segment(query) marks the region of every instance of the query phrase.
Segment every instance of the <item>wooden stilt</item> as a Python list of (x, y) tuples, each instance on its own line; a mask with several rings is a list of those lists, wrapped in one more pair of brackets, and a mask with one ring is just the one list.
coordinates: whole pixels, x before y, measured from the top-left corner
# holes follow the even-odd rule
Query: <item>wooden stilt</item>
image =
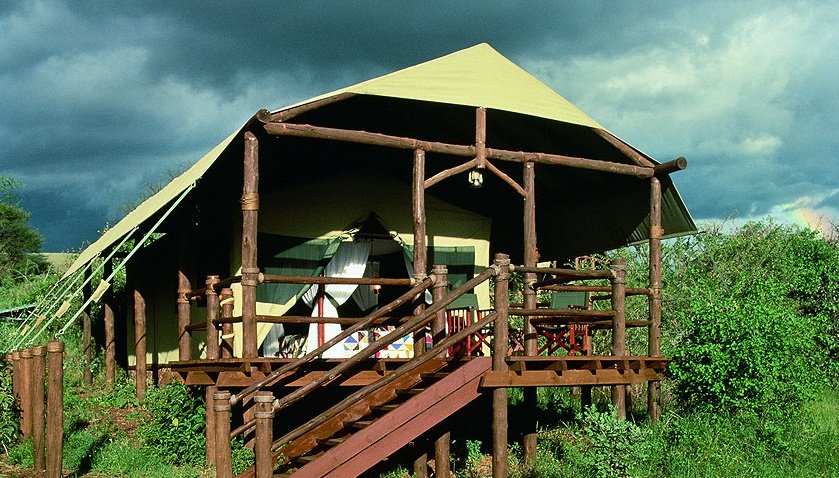
[(215, 322), (219, 317), (219, 296), (215, 290), (215, 286), (220, 280), (219, 276), (215, 275), (211, 275), (206, 278), (205, 284), (207, 325), (206, 324), (207, 344), (207, 359), (216, 359), (220, 358), (220, 349), (218, 329)]
[[(625, 331), (625, 289), (626, 261), (622, 258), (616, 258), (611, 261), (610, 267), (612, 271), (612, 306), (615, 313), (612, 322), (612, 344), (611, 351), (613, 356), (626, 356), (625, 349), (626, 338)], [(618, 418), (626, 418), (626, 404), (625, 400), (626, 392), (626, 388), (624, 385), (612, 386), (612, 402), (617, 411)]]
[[(417, 148), (414, 153), (412, 176), (412, 211), (414, 251), (414, 259), (413, 263), (414, 271), (413, 277), (420, 281), (427, 277), (426, 217), (425, 206), (425, 190), (424, 186), (425, 164), (425, 151)], [(426, 328), (424, 327), (414, 333), (414, 354), (419, 355), (425, 351), (426, 345)], [(414, 315), (420, 315), (425, 310), (425, 295), (421, 292), (415, 300)], [(432, 338), (434, 333), (432, 326)]]
[(217, 478), (232, 478), (232, 463), (230, 433), (230, 392), (216, 392), (213, 396), (213, 408), (215, 415), (215, 429), (216, 433), (215, 448), (216, 455), (215, 460)]
[[(109, 287), (102, 299), (104, 320), (105, 352), (105, 369), (106, 371), (105, 384), (108, 389), (112, 389), (115, 380), (116, 366), (115, 333), (114, 314), (112, 306), (113, 298), (113, 289)], [(108, 277), (112, 274), (113, 264), (110, 260), (105, 263), (103, 276)]]
[[(649, 263), (649, 281), (650, 285), (649, 306), (649, 320), (651, 324), (648, 330), (648, 356), (661, 357), (660, 342), (662, 288), (661, 276), (662, 272), (662, 256), (661, 239), (664, 233), (661, 223), (661, 188), (660, 181), (655, 177), (651, 178), (650, 199)], [(660, 416), (660, 381), (648, 382), (647, 406), (648, 416), (651, 421), (657, 421)]]
[(18, 424), (20, 432), (20, 437), (23, 438), (23, 416), (21, 412), (22, 397), (21, 390), (23, 380), (22, 369), (20, 354), (20, 350), (15, 350), (11, 352), (12, 366), (12, 378), (13, 398), (18, 408)]
[(271, 478), (273, 475), (273, 462), (271, 449), (273, 440), (273, 424), (274, 412), (273, 405), (274, 397), (271, 392), (260, 392), (253, 397), (255, 409), (254, 416), (256, 424), (254, 449), (255, 463), (255, 478)]
[(59, 341), (50, 341), (47, 345), (48, 376), (47, 419), (47, 430), (51, 430), (46, 437), (46, 474), (48, 478), (58, 478), (62, 476), (63, 434), (63, 362), (64, 344)]
[[(494, 372), (507, 372), (506, 358), (508, 346), (508, 315), (509, 307), (508, 288), (510, 259), (506, 254), (496, 254), (494, 264), (499, 270), (495, 278), (495, 292), (494, 299), (497, 316), (494, 326), (493, 367)], [(497, 388), (493, 390), (492, 401), (493, 415), (492, 419), (493, 441), (493, 478), (506, 478), (508, 474), (507, 443), (508, 433), (508, 393), (506, 388)]]
[[(231, 323), (223, 323), (221, 329), (222, 336), (221, 343), (221, 358), (229, 358), (233, 357), (233, 327)], [(225, 319), (229, 319), (233, 317), (233, 296), (232, 289), (228, 288), (223, 288), (221, 292), (221, 316)]]
[(428, 454), (424, 451), (418, 455), (413, 464), (413, 471), (412, 478), (428, 478)]
[(147, 350), (146, 346), (147, 342), (146, 329), (146, 305), (145, 300), (140, 290), (134, 289), (134, 321), (135, 343), (135, 381), (136, 397), (138, 402), (142, 403), (146, 394), (147, 380), (147, 367), (146, 354)]
[(116, 368), (115, 357), (115, 345), (114, 313), (110, 301), (110, 297), (103, 304), (104, 314), (105, 342), (106, 387), (111, 390), (115, 381)]
[(450, 453), (451, 433), (448, 430), (434, 441), (435, 456), (435, 478), (450, 478), (451, 474)]
[(24, 439), (31, 437), (33, 432), (32, 399), (33, 392), (32, 387), (32, 349), (29, 348), (20, 350), (20, 361), (21, 383), (20, 390), (21, 434)]
[[(432, 270), (435, 278), (435, 282), (432, 291), (433, 301), (438, 302), (445, 299), (448, 284), (447, 279), (447, 267), (444, 265), (434, 265)], [(432, 323), (432, 336), (433, 344), (436, 345), (446, 338), (446, 312), (444, 308), (438, 312)]]
[[(92, 331), (91, 315), (90, 314), (91, 309), (89, 305), (82, 313), (83, 337), (82, 352), (84, 357), (83, 382), (86, 386), (92, 386), (92, 358), (93, 354)], [(82, 302), (86, 304), (91, 294), (90, 281), (86, 281), (83, 290)], [(88, 277), (91, 272), (87, 271)]]
[[(535, 164), (531, 162), (526, 162), (523, 169), (523, 183), (525, 191), (523, 219), (524, 247), (523, 255), (525, 267), (536, 267), (538, 260), (536, 225), (535, 182)], [(522, 442), (526, 467), (530, 465), (536, 456), (537, 436), (537, 397), (535, 388), (524, 388), (524, 401), (527, 412), (525, 416), (524, 432)], [(525, 273), (523, 294), (524, 308), (534, 310), (537, 306), (537, 295), (532, 286), (536, 281), (536, 275), (532, 273)], [(525, 355), (534, 356), (538, 355), (538, 336), (529, 316), (525, 317)]]
[(179, 361), (191, 360), (191, 342), (189, 333), (186, 328), (191, 324), (191, 306), (189, 298), (192, 292), (192, 289), (188, 274), (188, 256), (189, 252), (187, 236), (182, 235), (180, 240), (178, 280), (177, 301), (178, 323), (178, 337)]
[(216, 415), (214, 412), (214, 395), (217, 391), (217, 387), (211, 385), (205, 387), (205, 461), (207, 465), (211, 465), (215, 464), (216, 455), (216, 422), (215, 424)]
[(46, 347), (42, 346), (37, 346), (32, 348), (32, 402), (31, 400), (33, 427), (33, 461), (35, 471), (40, 472), (46, 469), (45, 452), (45, 381), (44, 383)]
[(244, 133), (244, 183), (241, 209), (243, 217), (242, 244), (242, 301), (243, 357), (248, 358), (256, 357), (258, 353), (256, 314), (256, 292), (259, 270), (257, 264), (257, 237), (259, 204), (258, 185), (259, 179), (258, 156), (258, 140), (250, 131)]

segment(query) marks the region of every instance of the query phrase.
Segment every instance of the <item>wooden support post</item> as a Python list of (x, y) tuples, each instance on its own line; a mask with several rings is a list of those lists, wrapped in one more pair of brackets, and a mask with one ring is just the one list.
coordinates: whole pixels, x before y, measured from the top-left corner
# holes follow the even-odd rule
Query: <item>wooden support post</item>
[(243, 358), (257, 358), (256, 290), (258, 285), (257, 246), (258, 217), (259, 205), (258, 185), (259, 179), (258, 154), (258, 142), (254, 134), (249, 131), (244, 133), (244, 181), (241, 205), (243, 219), (242, 242), (242, 272), (241, 277), (242, 301)]
[(39, 472), (46, 470), (45, 449), (45, 388), (44, 390), (46, 346), (37, 346), (32, 348), (32, 403), (31, 401), (33, 425), (32, 427), (33, 433), (33, 455), (34, 471)]
[[(432, 290), (433, 302), (439, 302), (445, 299), (448, 285), (447, 278), (447, 267), (444, 265), (433, 265), (432, 271), (435, 278), (435, 282)], [(446, 338), (446, 312), (445, 308), (437, 312), (435, 319), (432, 322), (432, 336), (433, 344), (436, 345), (441, 342)]]
[(191, 323), (191, 306), (189, 298), (192, 292), (192, 287), (189, 279), (187, 263), (188, 263), (189, 245), (186, 236), (182, 235), (180, 240), (177, 300), (178, 326), (178, 339), (179, 361), (186, 361), (191, 359), (191, 339), (187, 328)]
[[(221, 358), (229, 358), (233, 357), (233, 327), (232, 323), (223, 323), (221, 329)], [(232, 289), (228, 288), (223, 288), (221, 292), (221, 316), (225, 319), (229, 319), (233, 317), (233, 296)]]
[[(622, 258), (616, 258), (611, 261), (610, 266), (612, 273), (612, 307), (615, 313), (612, 320), (612, 342), (611, 351), (613, 356), (622, 356), (626, 355), (625, 346), (626, 341), (625, 328), (625, 292), (626, 270), (626, 260)], [(625, 399), (626, 393), (626, 387), (623, 385), (612, 386), (612, 402), (617, 410), (618, 418), (626, 418), (626, 413)]]
[[(427, 224), (425, 208), (425, 190), (424, 186), (425, 174), (425, 152), (421, 149), (414, 149), (412, 183), (412, 207), (414, 258), (413, 264), (414, 270), (413, 277), (418, 281), (424, 280), (427, 276), (427, 259), (426, 228)], [(422, 354), (426, 347), (426, 327), (421, 327), (414, 335), (414, 352), (415, 356)], [(414, 316), (421, 314), (425, 308), (425, 293), (419, 293), (415, 302)], [(432, 338), (434, 333), (432, 328)]]
[[(112, 306), (113, 298), (113, 290), (110, 286), (102, 298), (104, 320), (105, 354), (106, 388), (112, 390), (115, 381), (116, 369), (116, 351), (114, 314)], [(103, 276), (108, 277), (112, 274), (113, 264), (110, 260), (105, 263)]]
[(215, 416), (215, 452), (216, 478), (232, 478), (232, 462), (230, 432), (230, 412), (231, 406), (229, 401), (230, 397), (230, 392), (216, 392), (213, 396), (213, 408)]
[(63, 434), (63, 362), (64, 344), (59, 341), (50, 341), (47, 345), (48, 376), (47, 419), (47, 430), (51, 431), (46, 435), (46, 477), (51, 478), (58, 478), (62, 476)]
[[(506, 357), (508, 348), (508, 324), (509, 302), (508, 292), (510, 259), (508, 255), (497, 253), (493, 264), (500, 269), (495, 277), (494, 303), (497, 316), (494, 326), (493, 367), (493, 372), (503, 372), (507, 371)], [(508, 392), (506, 388), (494, 388), (492, 398), (493, 419), (492, 423), (493, 437), (493, 453), (492, 468), (493, 478), (506, 478), (508, 474), (507, 443), (508, 433)]]
[[(536, 225), (535, 182), (535, 164), (527, 161), (523, 166), (523, 183), (525, 191), (523, 219), (524, 245), (523, 257), (525, 267), (536, 267), (538, 260)], [(527, 386), (524, 390), (524, 400), (526, 413), (522, 441), (525, 465), (530, 466), (536, 456), (537, 434), (537, 401), (536, 388)], [(524, 330), (525, 344), (525, 356), (538, 356), (538, 337), (530, 317), (526, 317)], [(524, 273), (524, 281), (523, 300), (525, 309), (535, 309), (537, 305), (537, 295), (532, 286), (536, 281), (536, 275), (532, 273)]]
[(273, 462), (271, 449), (273, 441), (273, 426), (274, 410), (273, 405), (274, 397), (271, 392), (259, 392), (254, 399), (256, 409), (254, 415), (256, 425), (255, 435), (254, 454), (255, 462), (254, 466), (255, 470), (254, 478), (271, 478), (273, 475)]
[(109, 299), (103, 303), (104, 313), (105, 339), (106, 388), (112, 389), (115, 381), (116, 368), (115, 357), (115, 334), (114, 313)]
[(147, 369), (146, 354), (147, 350), (146, 317), (146, 305), (145, 300), (140, 290), (134, 289), (134, 321), (135, 343), (135, 383), (136, 397), (138, 402), (142, 403), (146, 394), (147, 380)]
[(211, 465), (215, 464), (216, 455), (216, 421), (215, 423), (216, 415), (214, 412), (214, 396), (217, 391), (217, 386), (210, 385), (205, 387), (205, 461), (207, 465)]
[[(20, 411), (22, 402), (21, 389), (23, 378), (21, 368), (20, 350), (15, 350), (11, 352), (12, 366), (12, 378), (13, 398), (18, 407), (18, 411)], [(18, 418), (18, 425), (21, 431), (22, 432), (22, 413)], [(22, 439), (22, 433), (21, 434)]]
[(450, 478), (451, 474), (450, 453), (451, 433), (448, 430), (434, 441), (435, 456), (435, 478)]
[[(654, 357), (661, 357), (660, 340), (660, 335), (662, 304), (662, 284), (661, 280), (662, 268), (662, 254), (661, 239), (664, 233), (661, 223), (661, 186), (658, 178), (651, 178), (650, 201), (649, 262), (649, 284), (650, 288), (649, 303), (649, 320), (651, 324), (648, 329), (648, 355)], [(657, 421), (660, 416), (660, 381), (648, 382), (647, 406), (648, 416), (651, 421)]]
[(21, 398), (19, 403), (21, 415), (21, 436), (25, 439), (31, 437), (33, 432), (32, 399), (32, 349), (29, 348), (20, 350), (20, 361), (21, 383), (19, 392)]
[(412, 478), (428, 478), (428, 454), (424, 450), (424, 440), (420, 439), (415, 441), (415, 448), (418, 449), (423, 446), (422, 452), (415, 459), (413, 463), (413, 469)]
[[(93, 350), (91, 312), (90, 304), (82, 313), (83, 337), (82, 352), (84, 357), (83, 372), (83, 383), (87, 386), (92, 386), (92, 364)], [(91, 294), (91, 288), (90, 281), (86, 281), (83, 287), (83, 293), (82, 300), (86, 304)], [(89, 278), (92, 273), (89, 269), (86, 278)]]
[(219, 317), (219, 296), (215, 290), (215, 286), (220, 280), (219, 275), (209, 275), (206, 279), (205, 284), (207, 324), (206, 323), (207, 345), (207, 358), (212, 360), (220, 358), (220, 349), (218, 329), (215, 322)]
[[(450, 474), (450, 433), (447, 429), (445, 432), (434, 440), (435, 477), (442, 477), (449, 478)], [(448, 284), (447, 279), (447, 267), (444, 265), (433, 265), (432, 270), (435, 281), (432, 291), (433, 300), (435, 303), (444, 300), (446, 296)], [(435, 346), (447, 338), (446, 329), (446, 311), (444, 307), (443, 309), (437, 312), (436, 317), (432, 323), (432, 339)], [(445, 426), (449, 422), (443, 422)]]

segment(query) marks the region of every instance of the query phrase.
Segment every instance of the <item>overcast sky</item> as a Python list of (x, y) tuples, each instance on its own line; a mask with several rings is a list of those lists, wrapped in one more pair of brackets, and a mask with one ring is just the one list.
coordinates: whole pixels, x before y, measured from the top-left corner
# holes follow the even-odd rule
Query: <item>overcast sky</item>
[(836, 221), (839, 208), (839, 2), (751, 2), (709, 1), (681, 2), (396, 2), (281, 2), (1, 0), (0, 13), (0, 171), (25, 185), (20, 195), (34, 225), (45, 237), (45, 251), (74, 250), (95, 239), (105, 223), (114, 223), (155, 185), (199, 158), (261, 108), (275, 109), (332, 90), (486, 41), (625, 140), (661, 161), (686, 156), (690, 167), (674, 179), (695, 219), (751, 218), (770, 214), (791, 221), (816, 223), (824, 215)]

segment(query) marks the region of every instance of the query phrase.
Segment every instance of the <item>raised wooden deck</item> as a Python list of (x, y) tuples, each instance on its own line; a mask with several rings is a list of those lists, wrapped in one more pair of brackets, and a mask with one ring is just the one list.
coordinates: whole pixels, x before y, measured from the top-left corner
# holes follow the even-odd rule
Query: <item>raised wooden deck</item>
[[(535, 357), (511, 356), (506, 359), (508, 371), (489, 371), (483, 374), (481, 386), (486, 388), (521, 387), (544, 387), (599, 386), (655, 382), (663, 379), (669, 359), (658, 357), (630, 356), (539, 356)], [(259, 381), (273, 371), (295, 359), (285, 358), (228, 358), (211, 360), (193, 360), (170, 363), (171, 371), (185, 383), (191, 385), (213, 385), (226, 388), (245, 387)], [(365, 386), (381, 378), (410, 359), (383, 358), (364, 360), (349, 373), (338, 378), (328, 385), (357, 387)], [(344, 359), (320, 359), (311, 362), (297, 371), (284, 374), (276, 386), (282, 387), (301, 387), (321, 376)], [(462, 361), (462, 358), (449, 358), (448, 361)]]

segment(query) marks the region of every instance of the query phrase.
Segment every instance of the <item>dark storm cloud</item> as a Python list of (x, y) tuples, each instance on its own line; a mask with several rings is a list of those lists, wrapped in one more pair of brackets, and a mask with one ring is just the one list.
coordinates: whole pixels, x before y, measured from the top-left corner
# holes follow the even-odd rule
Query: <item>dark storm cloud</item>
[(799, 203), (829, 212), (837, 207), (838, 169), (824, 166), (836, 161), (837, 58), (836, 3), (726, 2), (250, 2), (167, 1), (143, 2), (31, 0), (0, 3), (0, 142), (0, 174), (10, 174), (27, 185), (22, 195), (35, 225), (45, 233), (47, 249), (68, 249), (94, 239), (106, 221), (115, 221), (155, 183), (201, 156), (261, 107), (278, 108), (315, 95), (485, 41), (528, 70), (624, 139), (662, 160), (685, 154), (692, 163), (676, 180), (690, 208), (697, 218), (723, 217), (735, 211), (747, 216), (775, 212)]

